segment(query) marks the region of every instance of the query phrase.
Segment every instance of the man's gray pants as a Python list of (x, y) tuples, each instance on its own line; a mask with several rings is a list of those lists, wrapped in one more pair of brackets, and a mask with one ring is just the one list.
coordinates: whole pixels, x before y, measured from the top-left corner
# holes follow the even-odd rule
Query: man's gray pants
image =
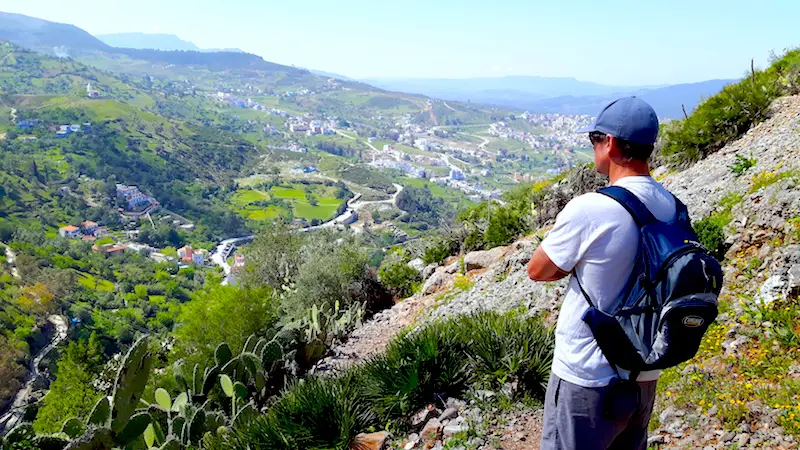
[(655, 398), (657, 381), (620, 384), (598, 388), (586, 388), (565, 381), (551, 373), (546, 394), (541, 450), (578, 450), (609, 449), (632, 450), (646, 449), (647, 431)]

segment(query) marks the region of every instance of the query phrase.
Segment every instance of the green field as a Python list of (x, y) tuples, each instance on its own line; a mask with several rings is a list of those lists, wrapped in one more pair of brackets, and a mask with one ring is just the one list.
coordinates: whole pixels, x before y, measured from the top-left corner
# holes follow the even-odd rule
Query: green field
[[(291, 205), (295, 217), (307, 219), (327, 220), (333, 217), (342, 203), (340, 199), (336, 198), (336, 188), (318, 184), (305, 185), (298, 183), (293, 183), (288, 185), (274, 186), (267, 192), (251, 189), (241, 189), (231, 198), (231, 202), (241, 215), (249, 220), (262, 221), (271, 218), (277, 218), (288, 213), (285, 207), (279, 204), (264, 206), (255, 202), (274, 200), (282, 200)], [(317, 199), (317, 205), (312, 206), (306, 197), (305, 187), (310, 187), (313, 194)]]
[(241, 189), (236, 192), (231, 200), (234, 205), (241, 208), (246, 206), (247, 204), (255, 202), (261, 200), (269, 200), (270, 196), (266, 193), (262, 191), (253, 190), (247, 189)]
[(423, 188), (427, 185), (428, 188), (433, 196), (442, 198), (448, 202), (455, 204), (459, 204), (463, 203), (472, 204), (473, 202), (469, 200), (465, 194), (459, 190), (439, 185), (424, 179), (416, 178), (404, 178), (398, 182), (405, 186), (411, 186), (419, 188)]
[[(115, 288), (113, 283), (110, 281), (102, 279), (98, 280), (93, 275), (82, 272), (76, 271), (76, 275), (78, 276), (78, 283), (90, 289), (95, 290), (102, 292), (113, 292)], [(95, 285), (97, 280), (97, 285)]]

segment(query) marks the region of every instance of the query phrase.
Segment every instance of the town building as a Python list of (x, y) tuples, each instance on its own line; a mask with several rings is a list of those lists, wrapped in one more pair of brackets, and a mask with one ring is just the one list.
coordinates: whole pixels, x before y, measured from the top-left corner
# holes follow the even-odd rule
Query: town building
[(193, 248), (189, 246), (185, 246), (177, 250), (178, 255), (182, 262), (192, 263)]
[(208, 257), (208, 251), (204, 249), (199, 249), (192, 252), (192, 262), (196, 265), (204, 265)]
[(119, 184), (116, 185), (117, 195), (123, 197), (127, 202), (128, 209), (134, 209), (140, 207), (146, 207), (152, 205), (158, 205), (159, 203), (153, 198), (139, 191), (138, 187)]
[(86, 91), (87, 93), (87, 97), (92, 98), (98, 98), (101, 96), (100, 95), (98, 91), (93, 89), (91, 85), (91, 83), (87, 83)]
[(149, 256), (151, 259), (158, 263), (163, 263), (167, 262), (171, 259), (170, 258), (162, 253), (158, 252), (151, 252)]
[(464, 178), (466, 178), (464, 174), (461, 170), (453, 168), (451, 168), (450, 173), (450, 179), (456, 181), (461, 181), (466, 179)]
[(309, 130), (308, 125), (304, 122), (293, 122), (289, 124), (289, 128), (291, 132), (305, 132)]
[(105, 244), (99, 246), (95, 244), (92, 246), (92, 250), (97, 253), (101, 254), (108, 258), (109, 257), (118, 256), (122, 255), (127, 248), (126, 246), (117, 244)]
[(98, 229), (98, 225), (96, 222), (90, 221), (86, 221), (81, 224), (82, 229), (85, 234), (92, 234)]
[(77, 238), (80, 234), (80, 229), (77, 227), (72, 225), (68, 225), (59, 228), (59, 235), (63, 237), (70, 238)]

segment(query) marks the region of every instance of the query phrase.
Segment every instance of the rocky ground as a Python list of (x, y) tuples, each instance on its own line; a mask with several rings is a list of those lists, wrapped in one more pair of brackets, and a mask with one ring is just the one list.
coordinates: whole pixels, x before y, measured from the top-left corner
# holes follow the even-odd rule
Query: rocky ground
[[(722, 296), (730, 306), (718, 317), (718, 340), (702, 351), (697, 363), (685, 365), (669, 376), (662, 376), (662, 393), (658, 400), (649, 445), (660, 448), (764, 448), (785, 449), (798, 448), (798, 441), (778, 425), (781, 409), (757, 394), (740, 407), (745, 409), (740, 422), (731, 426), (729, 413), (716, 405), (677, 405), (668, 389), (682, 379), (705, 380), (723, 399), (728, 394), (717, 384), (760, 383), (768, 391), (786, 385), (769, 380), (791, 378), (800, 381), (800, 365), (791, 366), (775, 379), (756, 379), (738, 369), (736, 358), (747, 358), (758, 350), (759, 334), (772, 332), (741, 320), (758, 305), (766, 305), (800, 295), (800, 190), (800, 95), (776, 100), (770, 117), (736, 141), (684, 171), (670, 172), (661, 167), (653, 174), (686, 203), (694, 221), (721, 212), (732, 216), (726, 232), (728, 249), (725, 265), (726, 281)], [(526, 238), (508, 246), (449, 259), (440, 266), (419, 267), (425, 278), (422, 294), (408, 299), (379, 314), (358, 330), (320, 366), (327, 370), (356, 362), (381, 351), (400, 331), (439, 318), (487, 309), (502, 311), (523, 307), (529, 313), (554, 321), (565, 283), (534, 283), (528, 279), (525, 267), (536, 245), (536, 238)], [(419, 432), (386, 440), (389, 448), (455, 448), (538, 449), (541, 427), (541, 408), (518, 407), (502, 412), (455, 400), (446, 405), (432, 405), (419, 422)], [(737, 155), (754, 160), (754, 165), (738, 175), (731, 168)], [(452, 441), (454, 432), (466, 428), (477, 430), (467, 442)], [(564, 199), (555, 199), (551, 210), (563, 205)], [(796, 396), (800, 418), (800, 389)], [(597, 179), (591, 176), (587, 184), (597, 184)]]

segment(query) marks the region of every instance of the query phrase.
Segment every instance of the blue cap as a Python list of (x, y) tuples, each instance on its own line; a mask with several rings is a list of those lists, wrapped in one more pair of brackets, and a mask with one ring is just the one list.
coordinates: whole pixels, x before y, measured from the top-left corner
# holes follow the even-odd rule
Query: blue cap
[(617, 138), (641, 144), (654, 144), (659, 130), (658, 118), (654, 110), (647, 102), (633, 96), (618, 99), (605, 106), (591, 126), (576, 131), (576, 133), (587, 133), (597, 131), (612, 135)]

